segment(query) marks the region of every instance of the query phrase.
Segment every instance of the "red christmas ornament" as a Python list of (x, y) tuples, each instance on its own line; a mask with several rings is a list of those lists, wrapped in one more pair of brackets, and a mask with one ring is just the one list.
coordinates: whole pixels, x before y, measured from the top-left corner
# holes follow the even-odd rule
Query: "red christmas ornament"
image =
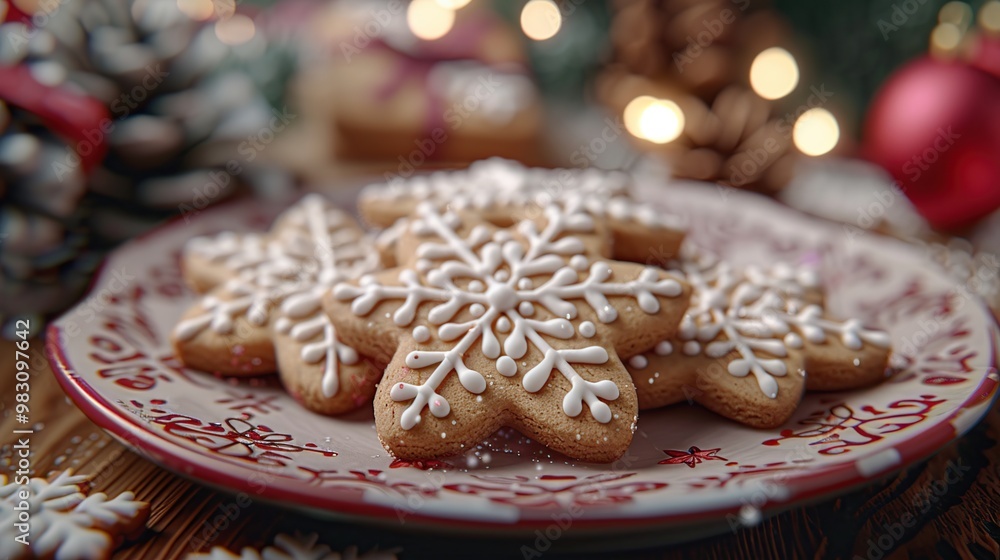
[(36, 81), (26, 65), (0, 66), (0, 100), (23, 109), (39, 117), (50, 130), (63, 137), (77, 153), (80, 158), (84, 171), (88, 172), (103, 159), (107, 149), (107, 139), (106, 126), (112, 124), (105, 106), (97, 100), (62, 88), (47, 86)]
[(933, 227), (946, 230), (964, 227), (1000, 208), (1000, 102), (1000, 78), (962, 63), (923, 58), (908, 64), (891, 77), (877, 94), (866, 119), (864, 138), (864, 156), (887, 169), (919, 211)]

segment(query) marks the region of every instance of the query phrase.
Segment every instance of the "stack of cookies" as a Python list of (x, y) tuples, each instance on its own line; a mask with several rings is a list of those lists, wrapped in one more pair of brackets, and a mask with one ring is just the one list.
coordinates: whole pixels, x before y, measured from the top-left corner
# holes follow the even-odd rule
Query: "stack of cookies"
[(185, 278), (204, 297), (183, 315), (172, 336), (178, 356), (190, 367), (224, 375), (256, 375), (277, 371), (289, 392), (306, 407), (328, 415), (373, 406), (377, 432), (385, 448), (396, 457), (411, 460), (434, 459), (468, 452), (500, 428), (509, 427), (573, 459), (606, 463), (621, 457), (630, 445), (640, 411), (689, 400), (750, 427), (775, 427), (789, 420), (805, 390), (842, 390), (876, 383), (885, 376), (890, 350), (890, 337), (855, 320), (837, 321), (826, 314), (819, 280), (814, 272), (785, 265), (739, 268), (683, 243), (683, 222), (631, 199), (627, 175), (593, 170), (530, 169), (506, 160), (485, 160), (460, 171), (433, 173), (398, 184), (368, 186), (359, 200), (360, 215), (379, 232), (368, 233), (347, 214), (312, 194), (285, 212), (267, 234), (222, 234), (190, 241), (184, 253)]

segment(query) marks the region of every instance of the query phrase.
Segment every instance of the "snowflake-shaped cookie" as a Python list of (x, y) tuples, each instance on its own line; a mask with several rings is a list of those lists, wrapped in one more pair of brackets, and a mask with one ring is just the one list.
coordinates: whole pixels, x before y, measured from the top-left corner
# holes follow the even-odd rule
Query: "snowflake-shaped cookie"
[(657, 340), (672, 336), (687, 304), (688, 291), (683, 284), (659, 269), (604, 259), (600, 251), (606, 244), (596, 221), (587, 213), (567, 213), (551, 205), (539, 221), (524, 220), (511, 229), (498, 229), (473, 216), (439, 212), (433, 205), (423, 204), (397, 247), (401, 267), (363, 278), (358, 284), (339, 284), (326, 299), (326, 308), (345, 339), (375, 359), (390, 363), (376, 396), (376, 426), (383, 443), (397, 458), (424, 459), (459, 453), (506, 425), (574, 458), (609, 461), (621, 456), (630, 441), (636, 412), (633, 388), (617, 356), (629, 356), (652, 347)]
[(503, 226), (524, 218), (539, 215), (546, 206), (556, 204), (567, 210), (584, 210), (603, 222), (612, 233), (613, 249), (610, 255), (617, 259), (643, 263), (668, 258), (676, 254), (683, 238), (684, 220), (631, 197), (631, 178), (627, 173), (595, 169), (559, 169), (529, 168), (511, 160), (493, 158), (473, 163), (469, 168), (414, 176), (406, 180), (369, 185), (362, 193), (358, 206), (366, 221), (385, 230), (378, 240), (386, 264), (392, 264), (393, 246), (405, 225), (390, 227), (399, 219), (409, 215), (421, 202), (429, 202), (442, 209), (476, 212), (492, 223)]
[(660, 342), (653, 350), (631, 358), (627, 364), (636, 384), (641, 408), (653, 408), (686, 400), (696, 402), (725, 416), (756, 427), (781, 425), (794, 411), (804, 390), (838, 390), (869, 385), (885, 377), (891, 339), (886, 332), (864, 328), (856, 318), (840, 322), (829, 318), (822, 305), (822, 296), (816, 275), (810, 268), (785, 265), (739, 268), (684, 248), (684, 259), (673, 264), (693, 288), (691, 304), (676, 335)]
[(87, 494), (87, 476), (73, 475), (71, 471), (63, 471), (50, 480), (32, 477), (25, 486), (17, 484), (0, 474), (0, 557), (13, 560), (32, 558), (72, 558), (107, 559), (123, 538), (142, 531), (149, 514), (149, 504), (137, 500), (131, 492), (125, 492), (110, 500), (104, 493)]
[(185, 277), (196, 290), (209, 292), (194, 306), (186, 312), (171, 334), (178, 355), (186, 365), (215, 373), (249, 375), (278, 371), (287, 389), (308, 407), (319, 412), (333, 414), (354, 409), (371, 399), (377, 375), (351, 347), (340, 342), (334, 328), (320, 307), (322, 295), (336, 283), (378, 269), (378, 257), (368, 237), (349, 216), (318, 195), (309, 195), (282, 214), (269, 234), (238, 234), (230, 232), (190, 241), (184, 252)]
[(210, 551), (195, 553), (187, 555), (186, 560), (396, 560), (396, 550), (380, 551), (376, 549), (360, 555), (357, 547), (350, 547), (341, 552), (332, 551), (330, 547), (324, 544), (320, 544), (318, 535), (314, 533), (309, 535), (298, 535), (278, 534), (274, 540), (274, 544), (261, 550), (245, 547), (238, 554), (222, 547), (213, 547)]

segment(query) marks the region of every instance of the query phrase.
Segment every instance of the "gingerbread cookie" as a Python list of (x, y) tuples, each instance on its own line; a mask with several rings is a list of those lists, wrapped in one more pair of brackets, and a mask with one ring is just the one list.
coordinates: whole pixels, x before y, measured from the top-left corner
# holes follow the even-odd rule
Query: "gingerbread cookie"
[(345, 341), (388, 366), (375, 398), (376, 429), (383, 444), (395, 457), (416, 460), (459, 454), (470, 449), (501, 427), (509, 426), (555, 450), (576, 459), (607, 462), (622, 456), (632, 439), (638, 407), (632, 382), (618, 356), (632, 356), (673, 335), (690, 298), (687, 285), (659, 269), (605, 259), (607, 242), (600, 223), (585, 212), (569, 213), (550, 205), (537, 220), (525, 220), (508, 229), (500, 229), (475, 215), (439, 211), (433, 204), (422, 204), (396, 245), (399, 267), (337, 286), (325, 299), (325, 308)]
[(360, 197), (359, 208), (365, 220), (375, 226), (389, 229), (378, 239), (383, 255), (391, 261), (393, 243), (397, 239), (400, 228), (390, 228), (397, 220), (409, 214), (422, 202), (457, 211), (474, 211), (494, 225), (505, 227), (524, 218), (541, 215), (544, 206), (556, 204), (570, 211), (583, 209), (602, 221), (612, 234), (613, 248), (611, 255), (618, 260), (645, 263), (675, 256), (683, 238), (684, 223), (682, 219), (631, 199), (631, 177), (625, 173), (595, 169), (557, 169), (529, 168), (510, 160), (493, 158), (473, 163), (468, 169), (438, 172), (415, 176), (405, 181), (374, 184), (367, 187)]
[(378, 269), (378, 259), (371, 241), (350, 217), (318, 195), (309, 195), (281, 215), (268, 235), (226, 233), (190, 241), (185, 250), (183, 260), (184, 277), (195, 290), (208, 293), (185, 313), (171, 335), (177, 356), (189, 367), (226, 375), (254, 375), (278, 371), (287, 390), (309, 408), (320, 413), (334, 414), (352, 410), (370, 401), (379, 372), (359, 356), (353, 348), (340, 342), (333, 326), (321, 309), (322, 295), (336, 283)]
[(741, 270), (708, 256), (695, 256), (685, 248), (685, 258), (676, 264), (676, 273), (692, 286), (692, 301), (676, 336), (663, 339), (652, 351), (632, 357), (627, 363), (637, 389), (641, 409), (649, 409), (684, 401), (694, 401), (719, 414), (753, 427), (766, 428), (783, 424), (792, 415), (805, 390), (842, 390), (875, 384), (885, 377), (890, 350), (890, 338), (885, 332), (864, 328), (858, 320), (834, 321), (824, 312), (817, 276), (808, 269), (779, 265), (766, 268), (752, 267)]

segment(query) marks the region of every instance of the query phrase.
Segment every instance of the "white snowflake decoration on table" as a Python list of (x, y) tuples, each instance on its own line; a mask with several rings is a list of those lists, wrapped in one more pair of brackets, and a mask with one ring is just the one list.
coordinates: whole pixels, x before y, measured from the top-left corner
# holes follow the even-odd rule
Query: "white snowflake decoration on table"
[[(94, 559), (109, 557), (122, 535), (143, 526), (148, 516), (148, 504), (134, 499), (134, 493), (125, 492), (110, 500), (104, 493), (85, 494), (85, 485), (89, 477), (62, 471), (51, 481), (34, 477), (24, 486), (14, 484), (5, 475), (0, 475), (0, 558), (15, 559), (41, 557)], [(14, 539), (22, 533), (16, 527), (22, 511), (22, 501), (26, 502), (30, 513), (28, 547)], [(27, 492), (27, 500), (22, 500), (21, 492)]]
[(357, 547), (350, 547), (341, 552), (332, 551), (328, 545), (318, 543), (319, 537), (314, 533), (306, 536), (298, 535), (278, 534), (274, 540), (274, 544), (259, 551), (249, 547), (243, 548), (239, 554), (230, 551), (222, 547), (214, 547), (208, 552), (193, 553), (186, 556), (186, 560), (396, 560), (398, 550), (392, 550), (380, 551), (376, 549), (359, 555)]
[(279, 311), (273, 327), (304, 344), (300, 355), (305, 363), (314, 364), (324, 361), (322, 387), (325, 397), (336, 395), (339, 382), (338, 363), (357, 364), (360, 358), (355, 350), (339, 342), (333, 326), (321, 309), (322, 296), (335, 284), (377, 269), (379, 265), (377, 253), (369, 238), (354, 225), (350, 217), (319, 195), (308, 195), (279, 218), (271, 235), (223, 233), (217, 236), (192, 240), (187, 250), (220, 266), (233, 275), (221, 288), (223, 297), (216, 290), (201, 298), (203, 313), (178, 323), (173, 334), (181, 341), (192, 339), (207, 328), (223, 334), (232, 332), (236, 319), (244, 315), (253, 326), (268, 326), (275, 308)]
[(465, 170), (443, 171), (411, 177), (404, 182), (400, 181), (368, 185), (360, 196), (370, 201), (391, 203), (403, 200), (427, 201), (437, 206), (457, 210), (488, 210), (500, 207), (545, 207), (556, 203), (568, 210), (584, 209), (596, 216), (635, 221), (645, 225), (677, 229), (685, 228), (685, 220), (679, 216), (666, 213), (648, 204), (635, 201), (630, 196), (632, 178), (626, 173), (593, 168), (581, 169), (554, 169), (526, 167), (515, 161), (498, 158), (476, 161)]
[[(804, 346), (803, 338), (812, 343), (824, 343), (828, 334), (838, 335), (847, 348), (858, 350), (866, 342), (887, 348), (890, 343), (887, 333), (865, 329), (856, 318), (841, 322), (823, 318), (823, 308), (810, 302), (810, 294), (818, 290), (818, 278), (812, 269), (779, 264), (768, 268), (750, 267), (741, 270), (707, 255), (694, 256), (693, 251), (685, 250), (685, 260), (675, 264), (681, 276), (693, 286), (691, 305), (682, 319), (677, 339), (681, 343), (679, 349), (666, 340), (656, 347), (655, 354), (663, 356), (679, 351), (691, 356), (701, 353), (711, 358), (721, 358), (735, 350), (740, 357), (729, 362), (727, 368), (731, 375), (741, 378), (753, 373), (761, 390), (770, 398), (777, 398), (778, 387), (774, 377), (787, 375), (786, 363), (778, 358), (787, 357), (789, 348), (798, 349)], [(634, 360), (631, 365), (641, 370), (645, 360)], [(776, 357), (764, 357), (762, 353)]]
[[(457, 232), (462, 221), (455, 213), (440, 214), (431, 204), (421, 204), (410, 230), (419, 236), (437, 236), (442, 242), (426, 242), (417, 247), (415, 269), (402, 269), (398, 275), (401, 286), (379, 284), (372, 276), (363, 277), (358, 286), (339, 284), (334, 290), (334, 298), (351, 301), (353, 313), (364, 316), (384, 300), (402, 300), (391, 319), (400, 328), (413, 323), (419, 306), (427, 302), (441, 302), (429, 311), (428, 319), (443, 342), (458, 341), (448, 351), (413, 351), (404, 360), (409, 368), (437, 367), (423, 384), (397, 383), (389, 393), (395, 402), (413, 400), (401, 416), (401, 426), (407, 430), (416, 425), (425, 406), (438, 418), (448, 415), (451, 406), (436, 389), (454, 371), (465, 390), (477, 395), (487, 388), (484, 376), (464, 365), (463, 355), (480, 340), (483, 355), (494, 361), (497, 372), (509, 378), (517, 373), (516, 360), (524, 357), (530, 344), (542, 353), (544, 359), (523, 375), (521, 385), (531, 394), (543, 389), (555, 369), (570, 382), (571, 388), (562, 401), (565, 414), (577, 417), (585, 401), (595, 419), (605, 424), (613, 418), (609, 406), (599, 399), (616, 400), (620, 389), (611, 380), (586, 381), (571, 364), (604, 364), (610, 359), (606, 349), (597, 345), (576, 349), (554, 349), (542, 335), (567, 340), (577, 333), (572, 320), (579, 316), (574, 300), (584, 300), (602, 323), (611, 323), (618, 315), (607, 296), (630, 296), (645, 313), (657, 313), (660, 306), (657, 296), (674, 297), (682, 294), (682, 286), (673, 279), (662, 279), (658, 270), (646, 267), (634, 281), (611, 281), (612, 269), (605, 261), (587, 258), (583, 240), (565, 234), (593, 232), (593, 218), (585, 213), (566, 213), (554, 206), (546, 207), (547, 224), (541, 232), (532, 221), (522, 221), (517, 230), (526, 242), (517, 241), (506, 229), (493, 232), (485, 226), (475, 226), (463, 240)], [(427, 342), (431, 330), (420, 324), (411, 331), (416, 342)], [(587, 320), (576, 326), (586, 339), (595, 335), (596, 327)], [(532, 319), (538, 305), (556, 316), (547, 320)], [(466, 310), (474, 319), (452, 323), (456, 315)], [(551, 275), (543, 284), (535, 286), (532, 276)], [(502, 348), (494, 330), (506, 335)]]

